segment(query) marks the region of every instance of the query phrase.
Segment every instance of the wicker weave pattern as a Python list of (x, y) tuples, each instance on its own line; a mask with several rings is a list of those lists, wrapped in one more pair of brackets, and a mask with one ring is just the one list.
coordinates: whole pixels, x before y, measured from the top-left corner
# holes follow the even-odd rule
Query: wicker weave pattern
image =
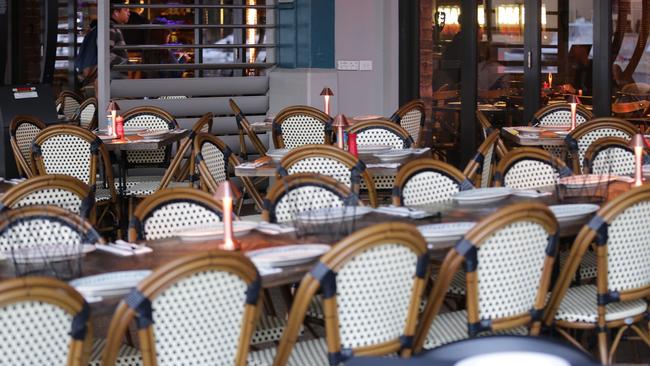
[(407, 147), (404, 139), (400, 136), (386, 129), (382, 128), (369, 128), (359, 132), (357, 136), (357, 144), (360, 145), (390, 145), (394, 149), (403, 149)]
[(512, 165), (504, 174), (504, 186), (519, 189), (524, 189), (542, 187), (556, 184), (560, 175), (555, 168), (550, 164), (542, 161), (529, 159), (530, 160), (522, 160)]
[(642, 201), (628, 208), (616, 217), (608, 229), (608, 284), (610, 290), (624, 291), (650, 285), (650, 245), (647, 244), (650, 237), (650, 226), (647, 221), (650, 216), (650, 201)]
[(340, 325), (341, 344), (345, 347), (353, 348), (375, 344), (397, 338), (403, 333), (409, 305), (417, 259), (417, 255), (405, 246), (394, 244), (383, 244), (366, 250), (355, 256), (340, 269), (337, 275), (337, 301)]
[(196, 273), (175, 283), (159, 295), (153, 300), (154, 318), (154, 330), (157, 361), (158, 365), (176, 365), (180, 364), (197, 365), (234, 365), (240, 336), (247, 285), (241, 278), (228, 272), (216, 271), (205, 271)]
[(80, 105), (78, 101), (74, 98), (66, 96), (67, 97), (64, 97), (63, 105), (64, 109), (63, 111), (64, 115), (68, 118), (72, 117), (77, 111)]
[(221, 221), (219, 215), (203, 206), (193, 202), (173, 202), (160, 207), (151, 213), (144, 221), (143, 226), (144, 230), (143, 235), (146, 240), (152, 240), (165, 238), (173, 236), (180, 230), (196, 227), (208, 227)]
[(535, 299), (542, 274), (546, 248), (548, 244), (548, 233), (543, 226), (533, 222), (519, 221), (506, 226), (496, 232), (479, 247), (478, 254), (479, 314), (481, 319), (501, 318), (527, 312), (534, 307)]
[[(553, 126), (560, 127), (562, 126), (567, 127), (571, 126), (571, 110), (556, 110), (552, 112), (545, 115), (541, 118), (539, 120), (541, 126)], [(576, 115), (576, 126), (587, 121), (584, 116), (577, 112)]]
[(41, 130), (37, 126), (30, 123), (21, 123), (16, 130), (16, 141), (21, 153), (27, 164), (31, 166), (31, 146), (36, 136)]
[(402, 192), (403, 200), (403, 205), (408, 206), (438, 202), (451, 199), (452, 196), (459, 191), (459, 186), (454, 180), (447, 176), (438, 172), (430, 171), (423, 171), (412, 176), (404, 185)]
[(497, 144), (492, 144), (488, 149), (485, 154), (482, 166), (481, 179), (481, 183), (480, 187), (488, 187), (490, 180), (492, 176), (492, 162), (494, 155), (494, 148)]
[(414, 141), (417, 141), (420, 131), (421, 126), (420, 125), (422, 118), (422, 112), (418, 109), (413, 109), (407, 113), (402, 117), (400, 121), (400, 125), (410, 134)]
[[(131, 117), (124, 121), (124, 127), (141, 127), (153, 131), (164, 131), (170, 129), (168, 121), (158, 116), (150, 114), (139, 114)], [(161, 149), (149, 151), (127, 151), (127, 162), (133, 164), (158, 164), (164, 162), (165, 158), (165, 148), (161, 148)]]
[(635, 167), (634, 154), (629, 151), (619, 147), (609, 147), (598, 152), (593, 159), (592, 166), (592, 174), (611, 174), (633, 176)]
[[(572, 322), (577, 322), (596, 323), (598, 316), (598, 310), (596, 301), (597, 297), (597, 288), (593, 284), (573, 287), (568, 289), (556, 314), (556, 319)], [(641, 314), (647, 309), (647, 303), (641, 299), (636, 300), (611, 303), (606, 306), (605, 321), (611, 321)]]
[(82, 238), (76, 229), (58, 221), (50, 220), (39, 218), (34, 218), (30, 219), (25, 219), (16, 222), (6, 227), (4, 231), (0, 233), (0, 251), (9, 251), (13, 248), (18, 248), (33, 247), (41, 245), (58, 244), (66, 243), (67, 244), (81, 244)]
[(0, 307), (0, 329), (2, 329), (0, 337), (0, 364), (5, 365), (66, 365), (67, 361), (70, 338), (69, 334), (73, 317), (63, 309), (48, 303), (37, 301), (24, 301)]
[(285, 148), (292, 149), (303, 145), (312, 144), (321, 144), (325, 143), (325, 125), (322, 121), (310, 116), (297, 114), (287, 118), (281, 123), (282, 135), (282, 139), (284, 140)]
[(316, 186), (302, 186), (291, 190), (284, 195), (277, 203), (275, 207), (275, 215), (276, 221), (280, 223), (294, 220), (296, 214), (305, 211), (329, 207), (340, 207), (344, 206), (343, 200), (336, 193), (324, 188)]
[(81, 109), (80, 118), (80, 125), (85, 128), (88, 128), (92, 122), (93, 119), (96, 112), (96, 105), (91, 103), (90, 102), (82, 111)]
[(287, 170), (289, 174), (294, 174), (304, 172), (311, 172), (329, 176), (351, 187), (351, 173), (347, 166), (340, 162), (326, 157), (309, 157), (296, 162)]
[(578, 146), (579, 152), (579, 160), (580, 166), (582, 169), (584, 160), (585, 154), (588, 148), (592, 143), (600, 138), (605, 137), (620, 137), (626, 140), (630, 140), (631, 136), (626, 132), (618, 129), (608, 128), (601, 128), (589, 132), (577, 139)]
[(42, 143), (41, 149), (44, 166), (47, 174), (59, 174), (68, 175), (76, 178), (87, 184), (92, 184), (90, 175), (91, 149), (90, 143), (79, 137), (71, 135), (64, 135), (63, 134), (53, 136)]
[(57, 188), (51, 189), (43, 189), (32, 193), (15, 202), (14, 207), (22, 207), (32, 205), (46, 205), (57, 206), (80, 215), (80, 211), (82, 200), (79, 196), (68, 190)]
[(210, 172), (216, 183), (219, 183), (225, 181), (227, 177), (227, 173), (226, 166), (223, 152), (215, 145), (207, 142), (202, 145), (201, 149), (201, 153), (205, 162)]

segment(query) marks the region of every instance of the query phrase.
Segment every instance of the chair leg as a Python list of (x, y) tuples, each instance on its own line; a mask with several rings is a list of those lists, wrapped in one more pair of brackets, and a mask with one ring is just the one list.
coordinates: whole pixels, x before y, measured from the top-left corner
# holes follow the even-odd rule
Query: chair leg
[(597, 334), (599, 353), (600, 359), (602, 364), (605, 365), (609, 365), (608, 360), (609, 362), (608, 351), (608, 344), (607, 340), (608, 336), (608, 332), (606, 331), (598, 331)]
[(608, 364), (612, 364), (613, 360), (613, 358), (620, 343), (622, 337), (624, 333), (629, 327), (626, 325), (627, 326), (622, 326), (618, 331), (613, 342), (611, 347), (609, 350), (609, 355)]

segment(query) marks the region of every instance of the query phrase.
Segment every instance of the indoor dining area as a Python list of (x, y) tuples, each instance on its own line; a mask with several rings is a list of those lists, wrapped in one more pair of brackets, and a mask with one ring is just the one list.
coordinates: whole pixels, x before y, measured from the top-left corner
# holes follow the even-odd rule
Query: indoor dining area
[(650, 365), (650, 0), (24, 0), (0, 1), (0, 365), (139, 366), (171, 365), (304, 366), (545, 366)]

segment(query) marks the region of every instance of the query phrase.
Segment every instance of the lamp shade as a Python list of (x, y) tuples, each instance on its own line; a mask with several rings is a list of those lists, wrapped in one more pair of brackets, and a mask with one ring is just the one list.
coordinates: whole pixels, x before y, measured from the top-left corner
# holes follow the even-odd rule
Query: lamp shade
[(120, 109), (118, 103), (114, 101), (110, 101), (109, 106), (108, 104), (107, 111), (110, 112), (115, 111), (119, 111)]
[(227, 180), (220, 183), (213, 197), (218, 200), (222, 200), (225, 198), (238, 199), (241, 197), (241, 193), (239, 189), (235, 184)]
[(579, 99), (576, 95), (572, 94), (567, 97), (567, 102), (571, 104), (578, 104), (580, 103)]
[(332, 90), (328, 87), (324, 87), (321, 92), (320, 95), (323, 96), (333, 96), (334, 94)]
[(346, 115), (340, 114), (338, 114), (334, 119), (333, 123), (332, 124), (333, 127), (346, 127), (350, 125), (349, 122), (345, 116)]
[(629, 147), (631, 148), (640, 147), (644, 147), (645, 145), (643, 134), (637, 133), (632, 138), (629, 143)]

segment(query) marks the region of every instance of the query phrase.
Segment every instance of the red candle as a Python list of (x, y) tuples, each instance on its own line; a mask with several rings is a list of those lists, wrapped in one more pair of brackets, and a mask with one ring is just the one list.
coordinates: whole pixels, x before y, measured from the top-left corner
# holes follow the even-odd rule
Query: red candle
[(356, 139), (358, 134), (354, 133), (348, 133), (348, 150), (353, 156), (358, 157), (357, 143)]
[(124, 120), (122, 116), (117, 116), (115, 122), (115, 133), (117, 138), (122, 139), (124, 138)]

